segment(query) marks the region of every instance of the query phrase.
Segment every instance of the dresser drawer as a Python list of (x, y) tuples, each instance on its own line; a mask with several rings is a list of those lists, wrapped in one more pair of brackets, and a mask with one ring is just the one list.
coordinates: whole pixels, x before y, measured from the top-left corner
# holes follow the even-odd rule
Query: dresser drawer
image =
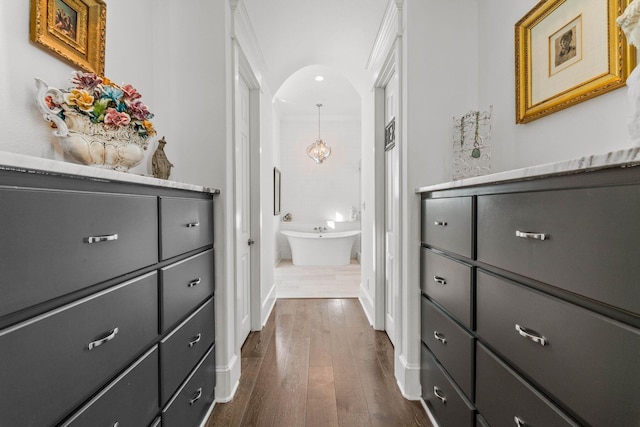
[(427, 199), (422, 200), (422, 242), (435, 247), (462, 255), (469, 258), (473, 258), (473, 197), (457, 197), (459, 198)]
[(443, 371), (429, 352), (423, 343), (421, 354), (421, 374), (422, 396), (425, 403), (435, 417), (440, 427), (474, 427), (475, 410), (473, 406), (458, 389)]
[(472, 268), (466, 265), (436, 253), (423, 247), (421, 253), (421, 289), (431, 298), (437, 302), (454, 316), (470, 330), (473, 325)]
[(179, 254), (213, 244), (213, 200), (166, 197), (160, 197), (161, 246), (160, 251), (162, 260), (168, 259)]
[[(640, 228), (637, 223), (640, 216), (640, 185), (483, 196), (478, 196), (478, 260), (613, 306), (618, 307), (636, 314), (640, 314), (640, 287), (637, 282), (640, 275)], [(528, 232), (533, 234), (522, 234), (519, 238), (515, 232)], [(535, 239), (543, 234), (546, 240)]]
[(432, 303), (423, 296), (421, 308), (422, 325), (421, 323), (422, 339), (469, 399), (473, 400), (474, 356), (474, 337), (458, 325)]
[(154, 347), (119, 376), (85, 406), (64, 423), (62, 427), (115, 426), (148, 426), (160, 410), (158, 399), (158, 347)]
[(512, 427), (516, 425), (516, 419), (522, 420), (524, 426), (537, 426), (554, 427), (579, 426), (573, 421), (494, 355), (481, 345), (477, 346), (477, 384), (476, 407), (492, 427)]
[[(477, 270), (477, 332), (480, 339), (494, 348), (526, 376), (592, 425), (638, 425), (640, 421), (640, 389), (639, 385), (640, 373), (640, 331), (616, 322), (574, 305)], [(527, 338), (526, 334), (543, 337), (544, 341)]]
[(58, 421), (75, 406), (95, 392), (128, 363), (157, 336), (158, 301), (157, 296), (157, 274), (153, 272), (17, 325), (0, 332), (0, 352), (2, 359), (0, 366), (0, 403), (3, 425), (12, 426), (25, 426), (48, 425)]
[(162, 384), (161, 389), (161, 400), (164, 405), (195, 365), (214, 341), (214, 312), (213, 299), (211, 299), (181, 324), (169, 335), (161, 341), (160, 348)]
[(165, 331), (186, 315), (214, 292), (214, 277), (213, 250), (209, 250), (161, 269), (161, 330)]
[(0, 242), (0, 296), (0, 316), (67, 294), (82, 288), (135, 270), (156, 263), (158, 259), (157, 250), (157, 199), (153, 197), (56, 191), (0, 189)]
[(215, 346), (212, 346), (208, 353), (182, 387), (173, 397), (163, 412), (162, 421), (162, 427), (174, 427), (197, 426), (206, 414), (214, 400), (214, 390), (216, 381), (215, 360)]

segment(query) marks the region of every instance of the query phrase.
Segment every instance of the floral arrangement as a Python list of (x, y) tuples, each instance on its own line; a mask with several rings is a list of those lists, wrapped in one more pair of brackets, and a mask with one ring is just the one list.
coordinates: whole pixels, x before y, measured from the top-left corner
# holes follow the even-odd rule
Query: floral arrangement
[(119, 129), (130, 125), (140, 137), (145, 138), (157, 134), (150, 120), (154, 116), (140, 99), (141, 95), (131, 84), (117, 85), (107, 78), (98, 76), (93, 73), (86, 73), (75, 71), (70, 81), (76, 86), (63, 91), (64, 105), (58, 105), (52, 96), (47, 96), (44, 101), (51, 110), (59, 109), (58, 115), (63, 121), (67, 112), (74, 111), (88, 117), (93, 124), (102, 124), (107, 128)]

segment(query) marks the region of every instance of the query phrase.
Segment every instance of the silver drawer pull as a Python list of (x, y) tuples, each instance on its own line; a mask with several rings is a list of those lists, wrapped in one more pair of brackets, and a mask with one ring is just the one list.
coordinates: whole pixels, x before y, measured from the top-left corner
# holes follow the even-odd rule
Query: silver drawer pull
[(118, 234), (110, 234), (112, 235), (91, 236), (85, 238), (83, 242), (90, 244), (104, 242), (109, 241), (113, 241), (118, 240)]
[(201, 333), (199, 333), (189, 342), (188, 347), (190, 348), (197, 344), (201, 339)]
[(443, 404), (446, 404), (446, 398), (440, 389), (436, 386), (434, 386), (433, 389), (433, 391), (435, 395), (438, 399), (440, 399)]
[(516, 324), (515, 327), (516, 331), (523, 337), (527, 338), (534, 342), (538, 343), (543, 346), (545, 346), (546, 342), (547, 342), (545, 337), (540, 335), (533, 331), (524, 327), (519, 326), (521, 325)]
[(119, 331), (118, 327), (116, 327), (106, 336), (98, 340), (91, 342), (90, 342), (87, 347), (89, 351), (97, 347), (114, 339), (118, 333)]
[(549, 235), (544, 233), (526, 232), (516, 230), (515, 235), (518, 237), (528, 239), (541, 240), (545, 240), (549, 239)]
[(525, 427), (526, 425), (526, 424), (522, 419), (517, 416), (515, 416), (514, 419), (514, 421), (517, 427)]
[(443, 221), (434, 221), (434, 225), (439, 226), (440, 226), (444, 227), (448, 225), (447, 222)]
[(185, 226), (188, 228), (193, 228), (201, 226), (199, 222), (193, 222), (191, 223), (187, 223)]
[(190, 406), (194, 404), (195, 404), (196, 401), (199, 400), (202, 395), (202, 388), (198, 388), (195, 393), (193, 398), (189, 401)]
[(201, 278), (196, 279), (188, 283), (188, 287), (190, 288), (199, 285), (201, 282)]
[(437, 331), (434, 331), (434, 336), (436, 339), (444, 344), (446, 344), (447, 341), (445, 336)]
[(119, 427), (119, 423), (117, 420), (113, 425), (113, 427)]
[(445, 278), (438, 276), (433, 276), (433, 280), (437, 283), (441, 284), (442, 285), (446, 285), (447, 283)]

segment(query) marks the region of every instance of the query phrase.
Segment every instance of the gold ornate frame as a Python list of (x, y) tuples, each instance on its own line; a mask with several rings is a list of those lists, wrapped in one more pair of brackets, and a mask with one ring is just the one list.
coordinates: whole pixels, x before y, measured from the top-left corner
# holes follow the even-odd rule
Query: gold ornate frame
[[(620, 87), (624, 85), (635, 64), (635, 49), (627, 44), (624, 34), (616, 23), (616, 18), (623, 13), (630, 0), (597, 0), (597, 2), (586, 2), (582, 0), (542, 0), (515, 25), (516, 123), (527, 123)], [(580, 17), (581, 22), (578, 34), (579, 39), (573, 42), (572, 49), (580, 48), (582, 56), (573, 59), (569, 65), (551, 73), (552, 50), (558, 48), (551, 45), (558, 39), (558, 31), (565, 31), (572, 21), (571, 16), (574, 20)], [(583, 14), (588, 18), (583, 27), (582, 20)], [(543, 55), (539, 50), (549, 50)], [(605, 33), (607, 41), (602, 37)]]
[(30, 39), (35, 42), (53, 51), (68, 61), (78, 66), (85, 71), (93, 72), (104, 76), (106, 27), (106, 5), (103, 0), (31, 0)]

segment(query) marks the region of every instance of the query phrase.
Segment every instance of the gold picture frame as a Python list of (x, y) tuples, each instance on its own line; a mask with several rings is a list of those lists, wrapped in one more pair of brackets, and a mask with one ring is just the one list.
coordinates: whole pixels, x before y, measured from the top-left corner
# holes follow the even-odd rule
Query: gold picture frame
[(635, 48), (628, 46), (623, 31), (616, 25), (616, 18), (623, 13), (630, 0), (542, 0), (515, 25), (516, 123), (527, 123), (620, 87), (624, 85), (635, 64)]
[(30, 39), (35, 42), (54, 52), (68, 61), (86, 71), (104, 76), (106, 31), (106, 5), (103, 0), (31, 0)]

